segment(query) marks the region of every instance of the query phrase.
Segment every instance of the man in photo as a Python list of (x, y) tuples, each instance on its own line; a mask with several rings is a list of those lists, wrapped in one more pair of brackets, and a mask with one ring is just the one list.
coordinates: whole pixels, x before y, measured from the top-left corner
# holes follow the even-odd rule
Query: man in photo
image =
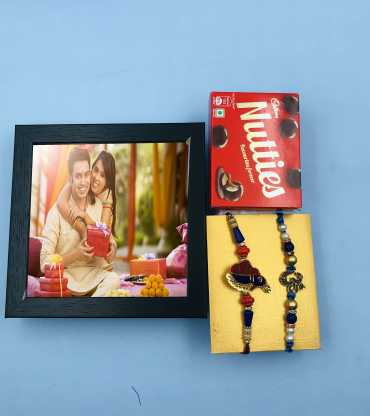
[[(51, 263), (51, 257), (56, 254), (62, 256), (65, 269), (64, 276), (68, 278), (68, 288), (74, 296), (85, 296), (102, 297), (112, 289), (118, 289), (120, 285), (120, 280), (118, 275), (110, 270), (112, 265), (104, 258), (94, 256), (93, 248), (88, 246), (85, 239), (81, 237), (79, 233), (62, 215), (56, 203), (48, 213), (42, 235), (43, 239), (40, 260), (42, 272), (46, 263)], [(99, 222), (102, 216), (103, 205), (100, 199), (95, 197), (93, 193), (89, 192), (91, 183), (91, 176), (90, 155), (86, 149), (74, 148), (70, 153), (68, 162), (69, 174), (69, 180), (71, 187), (71, 196), (73, 204), (95, 221)], [(110, 262), (116, 251), (115, 245), (112, 240), (108, 259)]]

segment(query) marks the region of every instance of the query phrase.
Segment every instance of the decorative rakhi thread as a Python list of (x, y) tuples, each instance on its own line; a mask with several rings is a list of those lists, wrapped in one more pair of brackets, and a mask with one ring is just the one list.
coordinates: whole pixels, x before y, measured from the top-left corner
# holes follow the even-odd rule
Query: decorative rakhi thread
[(60, 262), (58, 265), (59, 280), (60, 292), (60, 297), (63, 297), (63, 293), (62, 280), (62, 276)]
[(226, 276), (226, 280), (231, 287), (241, 292), (241, 296), (240, 301), (244, 307), (244, 311), (243, 313), (244, 319), (243, 334), (242, 338), (244, 343), (244, 348), (243, 353), (247, 355), (250, 351), (250, 344), (252, 337), (252, 322), (254, 313), (252, 309), (254, 303), (254, 299), (249, 292), (257, 288), (261, 288), (264, 292), (269, 293), (271, 289), (266, 280), (260, 273), (258, 269), (253, 267), (247, 259), (250, 250), (245, 243), (245, 239), (239, 228), (235, 217), (230, 213), (226, 213), (227, 220), (232, 232), (234, 240), (237, 246), (236, 254), (239, 256), (240, 261), (232, 266), (229, 273)]
[(298, 305), (295, 299), (297, 292), (305, 287), (302, 282), (303, 278), (302, 274), (296, 271), (297, 258), (294, 253), (294, 246), (287, 231), (287, 227), (284, 220), (284, 215), (280, 210), (277, 214), (277, 223), (280, 234), (282, 249), (285, 255), (286, 269), (280, 276), (279, 280), (282, 285), (286, 287), (287, 293), (285, 320), (285, 343), (286, 351), (291, 352), (293, 351), (295, 330), (297, 319), (297, 309)]

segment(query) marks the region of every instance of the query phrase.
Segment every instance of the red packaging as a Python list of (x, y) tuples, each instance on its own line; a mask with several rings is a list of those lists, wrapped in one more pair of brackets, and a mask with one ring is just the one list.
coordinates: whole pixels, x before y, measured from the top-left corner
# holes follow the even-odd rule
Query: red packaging
[(64, 277), (64, 265), (62, 262), (62, 257), (58, 255), (54, 255), (51, 259), (51, 264), (45, 264), (44, 269), (44, 273), (45, 277), (39, 277), (39, 289), (34, 290), (34, 297), (70, 297), (71, 295), (70, 291), (67, 288), (68, 282), (68, 278)]
[(41, 277), (39, 280), (40, 284), (40, 290), (47, 291), (56, 291), (60, 290), (60, 286), (62, 286), (62, 290), (63, 290), (67, 289), (68, 279), (63, 277), (60, 279), (55, 279), (45, 278)]
[(63, 290), (62, 292), (62, 296), (61, 296), (61, 292), (59, 290), (57, 291), (51, 291), (35, 290), (35, 297), (67, 297), (71, 297), (72, 295), (70, 291), (68, 290)]
[(167, 275), (166, 259), (164, 258), (147, 259), (143, 258), (137, 259), (131, 259), (129, 264), (130, 270), (130, 275), (141, 275), (160, 274), (163, 279), (166, 279)]
[(210, 187), (211, 185), (210, 202), (212, 208), (258, 208), (275, 209), (280, 208), (289, 209), (302, 208), (301, 188), (300, 141), (299, 96), (295, 93), (254, 93), (232, 92), (213, 92), (210, 96)]
[(61, 262), (61, 264), (45, 264), (44, 268), (44, 272), (45, 278), (56, 279), (58, 279), (59, 281), (60, 276), (63, 277), (64, 271), (64, 266)]
[(109, 229), (103, 224), (96, 226), (89, 225), (87, 228), (87, 244), (94, 248), (94, 255), (98, 257), (105, 257), (108, 255), (110, 243), (110, 237), (111, 233)]

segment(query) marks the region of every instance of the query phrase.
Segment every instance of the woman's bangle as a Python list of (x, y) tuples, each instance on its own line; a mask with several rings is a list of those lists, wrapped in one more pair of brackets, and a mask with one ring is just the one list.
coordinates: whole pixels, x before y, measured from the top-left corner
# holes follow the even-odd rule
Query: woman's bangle
[(103, 203), (103, 209), (107, 208), (111, 210), (111, 212), (113, 212), (113, 208), (112, 204), (108, 203)]

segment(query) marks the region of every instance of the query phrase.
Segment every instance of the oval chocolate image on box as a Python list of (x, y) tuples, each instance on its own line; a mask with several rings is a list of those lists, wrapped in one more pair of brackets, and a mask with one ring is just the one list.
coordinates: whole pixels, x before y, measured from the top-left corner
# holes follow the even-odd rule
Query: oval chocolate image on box
[(296, 115), (299, 111), (299, 101), (297, 97), (290, 95), (288, 95), (284, 97), (282, 101), (284, 105), (285, 110), (288, 114), (292, 115)]
[(286, 179), (287, 183), (290, 188), (298, 189), (301, 188), (301, 170), (299, 169), (289, 169), (287, 170)]
[(280, 123), (280, 133), (282, 137), (291, 139), (294, 138), (298, 130), (298, 125), (296, 121), (292, 119), (286, 118), (288, 119), (283, 119)]
[(227, 130), (224, 126), (220, 125), (216, 125), (218, 126), (213, 127), (212, 134), (212, 144), (217, 147), (221, 148), (225, 147), (228, 142), (228, 134)]
[(221, 167), (217, 169), (216, 180), (216, 189), (218, 196), (222, 199), (229, 201), (235, 202), (240, 200), (243, 195), (244, 191), (243, 186), (240, 182), (231, 180), (231, 175), (224, 171)]

